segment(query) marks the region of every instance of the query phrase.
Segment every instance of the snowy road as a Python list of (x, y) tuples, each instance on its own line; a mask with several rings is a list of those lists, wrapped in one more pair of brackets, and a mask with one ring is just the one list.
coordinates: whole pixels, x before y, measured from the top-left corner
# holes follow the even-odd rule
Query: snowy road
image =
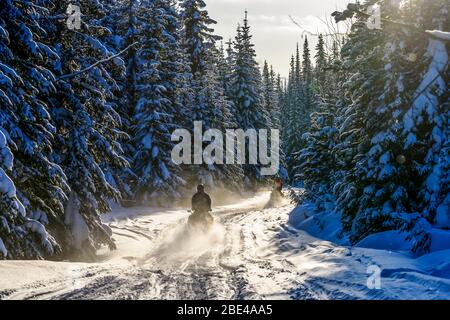
[(287, 225), (288, 215), (294, 208), (290, 205), (274, 209), (262, 210), (269, 197), (267, 192), (233, 206), (215, 208), (216, 225), (210, 233), (191, 237), (187, 235), (184, 229), (188, 214), (181, 210), (164, 211), (141, 208), (116, 210), (105, 219), (113, 229), (119, 250), (112, 253), (100, 252), (100, 261), (96, 263), (69, 263), (0, 261), (0, 298), (5, 299), (394, 299), (441, 298), (449, 297), (450, 284), (405, 268), (389, 269), (381, 291), (367, 289), (367, 267), (374, 263), (376, 255), (390, 255), (389, 261), (404, 263), (404, 257), (382, 251), (376, 251), (372, 254), (366, 249), (351, 249), (320, 240)]

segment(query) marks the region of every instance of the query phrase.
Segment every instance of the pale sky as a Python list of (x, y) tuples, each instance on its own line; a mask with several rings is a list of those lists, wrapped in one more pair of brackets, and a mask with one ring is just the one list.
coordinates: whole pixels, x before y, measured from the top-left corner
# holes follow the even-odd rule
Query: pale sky
[[(205, 0), (211, 18), (219, 22), (215, 27), (215, 33), (224, 37), (225, 43), (229, 37), (235, 38), (237, 24), (243, 20), (245, 9), (249, 11), (249, 21), (258, 58), (260, 64), (266, 59), (269, 63), (273, 64), (275, 71), (281, 73), (285, 78), (288, 74), (290, 57), (294, 53), (297, 41), (301, 43), (305, 40), (301, 38), (302, 30), (289, 19), (290, 14), (302, 27), (310, 32), (315, 33), (326, 29), (325, 24), (319, 19), (329, 17), (331, 13), (337, 10), (342, 11), (351, 0)], [(313, 51), (317, 41), (317, 37), (308, 36), (310, 43), (310, 47)], [(341, 25), (341, 31), (345, 29), (345, 25)]]

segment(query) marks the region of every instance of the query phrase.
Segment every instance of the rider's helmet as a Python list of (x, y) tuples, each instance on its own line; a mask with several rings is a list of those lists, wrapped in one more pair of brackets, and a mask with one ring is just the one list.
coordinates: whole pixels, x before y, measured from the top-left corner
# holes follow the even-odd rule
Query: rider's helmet
[(281, 189), (282, 187), (282, 180), (278, 177), (274, 179), (274, 182), (275, 186), (277, 189)]
[(197, 187), (197, 191), (200, 192), (204, 192), (205, 190), (205, 188), (203, 184), (199, 184)]

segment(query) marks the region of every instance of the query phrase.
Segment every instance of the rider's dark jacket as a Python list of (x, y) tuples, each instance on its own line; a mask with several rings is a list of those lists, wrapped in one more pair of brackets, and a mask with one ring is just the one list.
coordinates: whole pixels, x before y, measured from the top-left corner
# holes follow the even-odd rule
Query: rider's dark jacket
[(211, 204), (211, 199), (207, 193), (203, 192), (198, 192), (193, 196), (192, 201), (192, 211), (196, 212), (197, 213), (204, 213), (212, 211)]

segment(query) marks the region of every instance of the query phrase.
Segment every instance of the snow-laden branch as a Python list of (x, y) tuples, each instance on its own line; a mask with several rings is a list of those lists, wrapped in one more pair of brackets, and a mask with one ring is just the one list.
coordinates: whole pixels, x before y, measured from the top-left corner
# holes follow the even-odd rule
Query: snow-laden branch
[(42, 6), (29, 2), (27, 2), (19, 0), (15, 0), (14, 2), (19, 3), (26, 6), (30, 6), (37, 9), (42, 10), (44, 12), (48, 13), (49, 11), (48, 9)]
[(426, 30), (425, 32), (435, 38), (441, 40), (446, 41), (450, 41), (450, 32), (447, 32), (439, 30)]
[(83, 69), (73, 73), (64, 75), (58, 77), (58, 80), (62, 80), (72, 78), (89, 71), (90, 70), (99, 65), (105, 63), (122, 55), (129, 50), (129, 49), (138, 44), (139, 43), (135, 42), (124, 49), (118, 53), (107, 58), (100, 60), (89, 66)]
[[(432, 85), (434, 85), (439, 78), (444, 76), (443, 73), (448, 68), (449, 64), (449, 62), (447, 62), (445, 66), (441, 69), (443, 70), (437, 70), (437, 73), (435, 77), (428, 81), (428, 82), (414, 97), (411, 104), (414, 104), (420, 96), (426, 92)], [(427, 99), (430, 99), (427, 97), (426, 95)]]

